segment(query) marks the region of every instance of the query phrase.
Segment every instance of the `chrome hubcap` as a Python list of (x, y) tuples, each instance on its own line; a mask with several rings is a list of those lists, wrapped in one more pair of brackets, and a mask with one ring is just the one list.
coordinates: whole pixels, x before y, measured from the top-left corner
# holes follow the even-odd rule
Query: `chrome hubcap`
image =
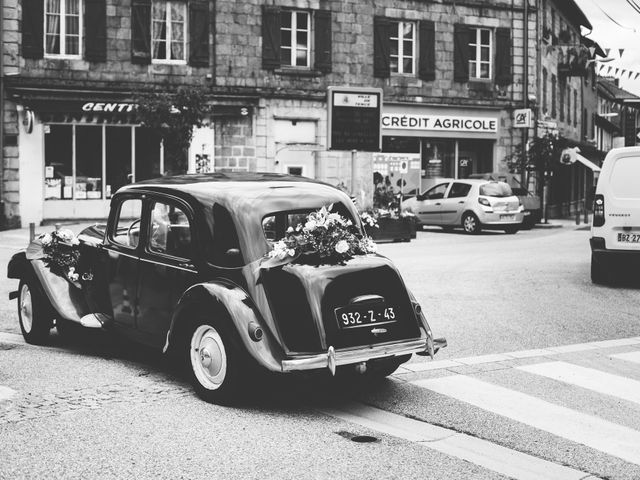
[(471, 216), (466, 216), (464, 222), (464, 227), (467, 232), (473, 232), (475, 229), (475, 219)]
[(27, 334), (31, 332), (33, 324), (33, 316), (32, 299), (30, 291), (28, 285), (24, 284), (21, 289), (20, 296), (20, 317), (22, 325), (24, 330)]
[(215, 328), (209, 325), (201, 325), (195, 331), (192, 336), (190, 346), (190, 358), (193, 371), (200, 384), (204, 387), (210, 390), (215, 390), (222, 386), (226, 376), (227, 366), (227, 360), (225, 348), (221, 338)]

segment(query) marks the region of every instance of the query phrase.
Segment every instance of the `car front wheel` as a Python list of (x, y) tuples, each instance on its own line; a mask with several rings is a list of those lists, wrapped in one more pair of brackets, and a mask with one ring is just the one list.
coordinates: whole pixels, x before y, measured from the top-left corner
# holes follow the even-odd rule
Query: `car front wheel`
[(475, 214), (468, 212), (470, 213), (465, 213), (462, 219), (462, 225), (466, 233), (471, 234), (478, 234), (481, 230), (479, 221)]
[(20, 327), (24, 338), (27, 343), (34, 344), (40, 344), (45, 343), (49, 336), (52, 325), (52, 317), (45, 300), (40, 292), (36, 289), (31, 281), (26, 280), (22, 280), (19, 286), (18, 309), (18, 315)]
[(188, 351), (187, 360), (191, 381), (196, 392), (201, 398), (208, 402), (220, 404), (228, 404), (234, 401), (238, 396), (241, 378), (240, 365), (240, 351), (233, 342), (231, 336), (221, 329), (206, 321), (197, 321), (189, 333), (187, 347)]

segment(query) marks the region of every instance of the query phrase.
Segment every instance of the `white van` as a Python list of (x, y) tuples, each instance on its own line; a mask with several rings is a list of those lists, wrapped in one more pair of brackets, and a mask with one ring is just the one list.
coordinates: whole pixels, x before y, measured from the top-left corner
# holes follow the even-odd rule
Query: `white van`
[(590, 240), (591, 252), (591, 278), (594, 283), (614, 283), (631, 271), (633, 264), (640, 265), (640, 147), (625, 147), (611, 150), (605, 158), (597, 185), (594, 200), (594, 211)]

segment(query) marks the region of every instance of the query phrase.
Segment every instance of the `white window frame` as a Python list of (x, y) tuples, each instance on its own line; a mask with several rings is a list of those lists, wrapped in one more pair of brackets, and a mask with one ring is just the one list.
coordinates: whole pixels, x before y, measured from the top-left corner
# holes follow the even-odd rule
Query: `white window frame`
[[(397, 27), (395, 32), (391, 34), (390, 41), (392, 43), (396, 43), (397, 45), (398, 55), (390, 55), (390, 58), (395, 58), (397, 62), (397, 69), (391, 73), (401, 75), (410, 75), (415, 76), (416, 72), (416, 51), (417, 45), (416, 36), (417, 22), (394, 21), (393, 25)], [(408, 24), (412, 26), (412, 34), (411, 38), (403, 36), (404, 26)], [(404, 59), (411, 58), (411, 72), (404, 72)], [(407, 41), (411, 41), (412, 46), (410, 54), (407, 54), (404, 50), (404, 43)]]
[[(469, 77), (475, 80), (490, 80), (493, 78), (494, 62), (493, 55), (494, 57), (494, 39), (493, 30), (489, 28), (477, 27), (473, 27), (472, 30), (474, 33), (475, 38), (469, 43), (470, 53), (475, 50), (475, 54), (470, 54), (469, 63)], [(489, 60), (481, 60), (481, 54), (482, 48), (488, 48), (489, 50)], [(482, 32), (489, 32), (489, 44), (482, 44), (481, 41)], [(488, 65), (489, 69), (488, 76), (485, 77), (481, 76), (482, 72), (481, 65)]]
[[(311, 43), (312, 39), (311, 22), (311, 12), (304, 10), (286, 10), (281, 13), (290, 15), (291, 21), (291, 28), (281, 26), (280, 31), (290, 31), (291, 45), (281, 45), (281, 49), (290, 50), (291, 54), (289, 64), (282, 63), (282, 66), (293, 68), (310, 68), (311, 62)], [(306, 48), (302, 48), (297, 45), (297, 33), (301, 31), (306, 31), (307, 35), (307, 44)], [(297, 64), (297, 57), (296, 53), (300, 50), (305, 51), (306, 64)], [(305, 14), (307, 21), (305, 26), (299, 27), (297, 23), (298, 14)]]
[[(187, 3), (183, 1), (169, 0), (154, 0), (152, 6), (151, 33), (151, 55), (153, 64), (164, 64), (185, 65), (187, 62), (187, 48), (188, 44), (187, 40), (188, 34), (187, 28), (188, 24), (188, 16)], [(172, 33), (171, 24), (174, 23), (171, 18), (172, 6), (177, 5), (183, 9), (183, 47), (184, 59), (158, 58), (154, 58), (155, 42), (153, 35), (154, 27), (153, 4), (162, 3), (166, 4), (166, 15), (164, 21), (166, 31), (165, 48), (165, 56), (170, 56), (172, 40)]]
[[(76, 59), (82, 58), (83, 47), (84, 19), (84, 0), (78, 0), (78, 54), (66, 54), (66, 40), (67, 36), (66, 29), (67, 25), (66, 18), (69, 16), (76, 16), (76, 14), (67, 14), (67, 4), (66, 0), (60, 0), (60, 8), (59, 12), (50, 12), (47, 10), (48, 2), (44, 0), (44, 21), (43, 40), (44, 56), (49, 58)], [(60, 17), (59, 24), (59, 30), (60, 53), (53, 53), (47, 52), (47, 19), (50, 14), (58, 15)]]

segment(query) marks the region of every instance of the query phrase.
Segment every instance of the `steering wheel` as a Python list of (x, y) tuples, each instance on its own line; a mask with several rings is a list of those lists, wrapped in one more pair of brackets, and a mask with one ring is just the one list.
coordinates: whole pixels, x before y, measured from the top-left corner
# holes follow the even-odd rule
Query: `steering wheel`
[(141, 222), (141, 219), (137, 219), (131, 223), (127, 230), (127, 237), (131, 246), (136, 246), (138, 242), (134, 242), (131, 240), (135, 237), (132, 236), (132, 231), (133, 227)]

